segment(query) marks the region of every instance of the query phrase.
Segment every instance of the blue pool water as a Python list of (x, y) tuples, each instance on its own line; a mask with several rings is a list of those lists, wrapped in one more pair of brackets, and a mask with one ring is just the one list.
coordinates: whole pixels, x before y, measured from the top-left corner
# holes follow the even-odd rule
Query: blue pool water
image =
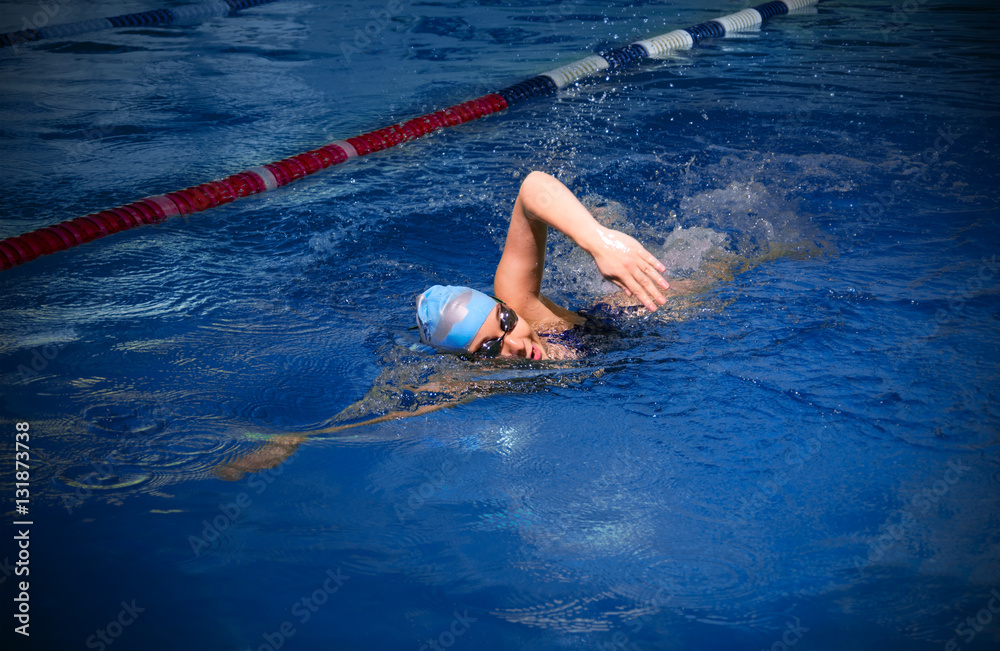
[[(759, 33), (725, 39), (356, 161), (263, 196), (97, 241), (0, 274), (0, 363), (4, 516), (0, 548), (4, 649), (792, 649), (995, 649), (1000, 641), (1000, 414), (997, 407), (1000, 311), (997, 7), (992, 1), (887, 3), (830, 0), (811, 13), (771, 19)], [(5, 183), (0, 238), (210, 180), (481, 95), (604, 48), (683, 27), (748, 6), (732, 1), (598, 2), (288, 2), (188, 25), (106, 31), (0, 51), (0, 153)], [(530, 169), (548, 170), (664, 255), (673, 229), (698, 227), (724, 234), (744, 268), (684, 305), (626, 323), (622, 344), (576, 364), (464, 369), (505, 374), (485, 396), (456, 408), (312, 438), (278, 467), (224, 482), (216, 469), (251, 453), (272, 435), (321, 429), (376, 385), (388, 407), (406, 405), (405, 380), (452, 363), (410, 352), (413, 296), (430, 284), (450, 281), (488, 289), (519, 181)], [(567, 306), (586, 307), (605, 291), (591, 264), (561, 238), (552, 238), (546, 291)], [(16, 576), (15, 430), (17, 422), (30, 423), (30, 576)], [(60, 2), (52, 24), (155, 8), (145, 2)], [(30, 580), (30, 639), (13, 633), (20, 581)], [(2, 2), (3, 31), (19, 29), (38, 3)], [(382, 8), (390, 15), (365, 40), (357, 36)]]

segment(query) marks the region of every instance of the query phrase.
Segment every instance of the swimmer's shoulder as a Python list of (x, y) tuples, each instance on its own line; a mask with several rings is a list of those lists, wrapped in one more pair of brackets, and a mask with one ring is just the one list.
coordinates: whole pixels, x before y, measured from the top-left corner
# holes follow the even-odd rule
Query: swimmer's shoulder
[(542, 294), (540, 298), (542, 304), (547, 308), (550, 318), (540, 321), (541, 326), (547, 325), (564, 330), (569, 329), (577, 325), (581, 325), (586, 322), (586, 318), (579, 313), (571, 311), (556, 304)]
[(508, 300), (500, 296), (520, 317), (524, 319), (538, 332), (562, 332), (585, 322), (585, 318), (578, 314), (558, 305), (543, 295), (538, 296), (518, 297), (522, 300)]

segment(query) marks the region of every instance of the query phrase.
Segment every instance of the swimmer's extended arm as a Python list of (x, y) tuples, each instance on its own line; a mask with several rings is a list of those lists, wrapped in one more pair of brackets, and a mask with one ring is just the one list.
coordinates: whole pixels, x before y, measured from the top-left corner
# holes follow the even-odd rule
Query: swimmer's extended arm
[(553, 315), (564, 318), (559, 309), (541, 295), (547, 232), (549, 226), (557, 229), (590, 254), (603, 276), (643, 303), (652, 312), (666, 300), (662, 292), (670, 288), (661, 275), (665, 267), (630, 236), (599, 224), (566, 186), (550, 175), (537, 171), (529, 174), (523, 182), (513, 210), (503, 253), (494, 278), (494, 290), (497, 296), (532, 320), (545, 321)]
[[(276, 468), (288, 459), (301, 444), (313, 436), (338, 433), (348, 429), (390, 421), (408, 417), (423, 415), (439, 409), (457, 405), (460, 401), (456, 402), (422, 406), (412, 411), (396, 411), (362, 421), (333, 426), (311, 431), (273, 435), (262, 445), (241, 456), (231, 460), (215, 468), (213, 472), (215, 476), (228, 481), (240, 480), (245, 474)], [(356, 437), (356, 442), (372, 442), (374, 437)], [(349, 441), (352, 437), (344, 437), (341, 441)]]
[[(464, 401), (422, 406), (412, 411), (395, 411), (362, 421), (333, 426), (311, 431), (273, 435), (261, 446), (214, 469), (213, 475), (228, 481), (240, 480), (245, 474), (275, 468), (287, 460), (301, 444), (313, 436), (339, 433), (349, 429), (415, 416), (423, 415), (443, 408), (455, 406)], [(373, 442), (375, 437), (354, 437), (355, 442)], [(340, 442), (351, 440), (351, 436), (345, 436)]]
[[(453, 407), (476, 398), (475, 383), (451, 387), (435, 381), (418, 387), (402, 387), (402, 391), (411, 391), (415, 393), (433, 393), (441, 397), (438, 401), (407, 410), (395, 410), (372, 417), (373, 403), (379, 403), (378, 393), (384, 389), (378, 382), (365, 397), (338, 413), (332, 421), (341, 423), (320, 429), (286, 434), (271, 434), (263, 444), (215, 468), (213, 474), (221, 479), (232, 481), (240, 480), (245, 474), (275, 468), (287, 460), (303, 442), (314, 436), (321, 435), (338, 434), (350, 429), (427, 414), (445, 408)], [(361, 436), (345, 435), (336, 439), (341, 442), (370, 442), (383, 439), (373, 436)], [(238, 438), (247, 438), (245, 434)]]

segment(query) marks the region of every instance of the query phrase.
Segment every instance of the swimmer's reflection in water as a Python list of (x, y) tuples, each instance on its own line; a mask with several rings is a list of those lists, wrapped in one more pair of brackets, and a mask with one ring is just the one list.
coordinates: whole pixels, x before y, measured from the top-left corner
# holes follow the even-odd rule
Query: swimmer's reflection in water
[[(601, 275), (622, 290), (601, 300), (603, 306), (653, 312), (666, 303), (668, 294), (686, 293), (698, 289), (698, 282), (687, 280), (669, 282), (663, 277), (666, 267), (631, 236), (601, 224), (562, 182), (549, 175), (535, 170), (524, 179), (512, 211), (505, 245), (494, 276), (493, 297), (472, 288), (439, 285), (429, 288), (417, 298), (417, 321), (421, 342), (439, 352), (477, 360), (487, 358), (519, 358), (527, 360), (572, 359), (582, 355), (576, 334), (602, 327), (591, 318), (556, 304), (541, 293), (548, 228), (556, 228), (592, 257)], [(414, 408), (379, 414), (370, 407), (379, 403), (377, 392), (385, 389), (376, 385), (365, 398), (346, 409), (333, 420), (342, 424), (313, 432), (275, 436), (266, 445), (217, 469), (217, 475), (226, 479), (238, 479), (245, 472), (273, 467), (281, 463), (310, 435), (334, 433), (352, 427), (423, 414), (463, 402), (488, 391), (474, 385), (460, 386), (445, 379), (408, 387), (410, 391), (429, 393), (445, 397)]]

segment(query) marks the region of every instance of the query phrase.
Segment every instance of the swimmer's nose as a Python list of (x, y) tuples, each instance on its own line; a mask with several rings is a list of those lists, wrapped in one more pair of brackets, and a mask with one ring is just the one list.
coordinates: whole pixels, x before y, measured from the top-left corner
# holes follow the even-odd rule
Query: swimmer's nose
[(530, 358), (531, 354), (532, 346), (530, 338), (521, 338), (520, 341), (520, 349), (515, 351), (515, 355), (524, 358)]

